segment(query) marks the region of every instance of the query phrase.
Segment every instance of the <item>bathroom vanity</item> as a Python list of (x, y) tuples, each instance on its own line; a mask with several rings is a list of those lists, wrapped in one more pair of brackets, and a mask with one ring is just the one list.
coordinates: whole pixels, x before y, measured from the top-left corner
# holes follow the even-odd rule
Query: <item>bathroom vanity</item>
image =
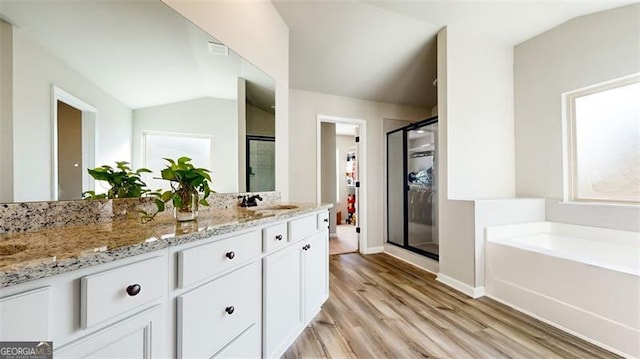
[(177, 225), (170, 215), (162, 215), (146, 225), (131, 218), (105, 223), (1, 235), (0, 243), (12, 245), (17, 254), (0, 256), (0, 341), (53, 341), (55, 358), (98, 357), (176, 358), (280, 357), (316, 314), (329, 295), (328, 276), (328, 205), (299, 205), (253, 210), (238, 208), (215, 210), (201, 214), (199, 221)]

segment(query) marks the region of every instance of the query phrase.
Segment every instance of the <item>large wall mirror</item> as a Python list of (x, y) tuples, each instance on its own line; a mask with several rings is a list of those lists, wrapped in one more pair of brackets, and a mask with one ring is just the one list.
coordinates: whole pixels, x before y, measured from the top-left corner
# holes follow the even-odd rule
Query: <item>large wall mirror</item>
[[(248, 190), (274, 191), (274, 149), (267, 145), (250, 147), (251, 160), (247, 156), (247, 140), (260, 138), (270, 143), (275, 140), (275, 83), (273, 79), (158, 0), (46, 1), (0, 0), (0, 202), (80, 199), (83, 191), (104, 192), (103, 184), (93, 182), (85, 169), (106, 164), (115, 167), (115, 161), (129, 161), (133, 168), (146, 167), (156, 172), (144, 179), (151, 188), (167, 187), (165, 182), (154, 180), (163, 164), (161, 157), (191, 156), (196, 165), (212, 169), (213, 189), (219, 192), (235, 192)], [(252, 176), (261, 176), (258, 182)]]

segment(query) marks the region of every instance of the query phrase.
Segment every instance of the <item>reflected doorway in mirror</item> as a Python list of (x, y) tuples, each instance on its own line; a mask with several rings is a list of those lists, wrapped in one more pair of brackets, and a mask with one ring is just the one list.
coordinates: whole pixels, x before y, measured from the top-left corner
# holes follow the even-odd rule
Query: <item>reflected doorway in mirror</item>
[(275, 137), (269, 136), (259, 136), (247, 135), (247, 141), (246, 154), (247, 158), (246, 162), (247, 166), (246, 173), (247, 192), (275, 191)]
[(52, 155), (52, 178), (53, 200), (74, 200), (81, 199), (83, 192), (95, 189), (95, 182), (85, 169), (95, 167), (95, 152), (96, 126), (95, 122), (97, 109), (84, 101), (54, 85), (52, 89)]

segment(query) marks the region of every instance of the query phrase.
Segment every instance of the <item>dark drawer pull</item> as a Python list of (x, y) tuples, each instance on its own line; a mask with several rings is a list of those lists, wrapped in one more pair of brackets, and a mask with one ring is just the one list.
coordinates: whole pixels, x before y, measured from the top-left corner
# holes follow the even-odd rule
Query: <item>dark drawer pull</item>
[(233, 314), (235, 310), (234, 306), (227, 306), (225, 310), (228, 315), (229, 315)]
[(327, 219), (326, 217), (323, 221), (328, 223), (329, 221), (328, 217)]
[(235, 255), (235, 252), (233, 251), (228, 252), (226, 253), (226, 257), (231, 260), (234, 259)]
[(306, 251), (311, 248), (310, 244), (308, 244), (304, 246), (301, 248)]
[(133, 285), (129, 285), (126, 289), (127, 294), (130, 296), (135, 296), (140, 293), (141, 289), (141, 286), (138, 284), (131, 284)]
[(281, 241), (283, 238), (282, 234), (279, 234), (275, 236), (276, 240)]

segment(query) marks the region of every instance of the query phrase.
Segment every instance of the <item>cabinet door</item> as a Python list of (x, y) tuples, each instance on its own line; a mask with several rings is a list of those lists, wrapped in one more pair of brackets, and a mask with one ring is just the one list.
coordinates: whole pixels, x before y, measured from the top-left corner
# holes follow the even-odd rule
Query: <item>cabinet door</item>
[(108, 327), (62, 347), (54, 350), (54, 358), (83, 358), (87, 357), (96, 358), (157, 358), (163, 356), (160, 349), (163, 340), (162, 309), (161, 305), (156, 306)]
[(305, 322), (309, 322), (319, 311), (323, 303), (327, 300), (329, 293), (328, 250), (328, 233), (326, 229), (318, 233), (303, 241), (303, 256), (302, 260), (303, 266), (302, 270), (303, 276), (303, 302), (304, 318)]
[(50, 340), (49, 330), (50, 318), (50, 314), (49, 287), (44, 287), (6, 297), (0, 299), (0, 341), (37, 341)]
[(282, 354), (302, 326), (301, 295), (301, 245), (294, 245), (263, 258), (263, 278), (264, 282), (263, 289), (263, 305), (264, 309), (263, 330), (263, 352), (266, 357), (276, 357)]

